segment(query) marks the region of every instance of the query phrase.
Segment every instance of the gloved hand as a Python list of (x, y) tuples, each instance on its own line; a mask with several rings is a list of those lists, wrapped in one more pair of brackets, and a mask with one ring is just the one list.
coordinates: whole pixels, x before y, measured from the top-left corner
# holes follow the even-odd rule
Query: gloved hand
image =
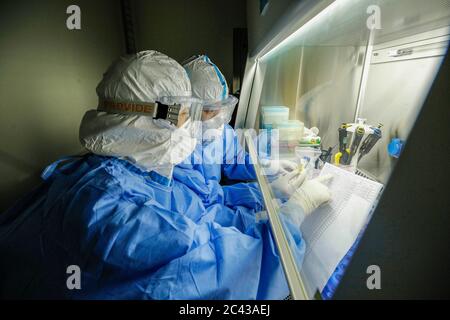
[(275, 160), (263, 159), (259, 161), (261, 165), (264, 170), (266, 175), (285, 174), (293, 171), (297, 169), (298, 168), (298, 164), (292, 161), (288, 160)]
[(271, 187), (275, 194), (276, 198), (286, 199), (291, 197), (294, 193), (303, 183), (305, 181), (307, 170), (302, 170), (302, 172), (296, 168), (293, 171), (281, 176), (272, 182), (270, 183)]
[(331, 175), (324, 175), (307, 181), (302, 184), (293, 194), (288, 202), (293, 203), (301, 207), (306, 217), (308, 215), (321, 205), (327, 202), (331, 199), (331, 193), (328, 187), (324, 184), (334, 177)]

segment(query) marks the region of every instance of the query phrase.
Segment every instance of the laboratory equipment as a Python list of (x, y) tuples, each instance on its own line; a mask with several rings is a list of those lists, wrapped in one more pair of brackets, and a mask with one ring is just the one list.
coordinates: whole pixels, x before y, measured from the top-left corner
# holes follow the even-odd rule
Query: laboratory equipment
[(330, 147), (326, 150), (322, 150), (321, 156), (319, 158), (316, 163), (316, 168), (319, 168), (319, 161), (322, 161), (322, 163), (331, 163), (331, 159), (332, 155), (333, 147)]
[[(341, 155), (339, 162), (340, 169), (353, 166), (357, 175), (384, 184), (388, 183), (397, 162), (387, 151), (387, 146), (393, 137), (406, 141), (419, 116), (423, 104), (438, 71), (443, 69), (441, 64), (447, 52), (450, 35), (450, 8), (446, 0), (432, 0), (425, 2), (419, 0), (375, 1), (382, 14), (382, 28), (367, 28), (368, 17), (367, 10), (374, 7), (373, 1), (365, 0), (309, 1), (305, 0), (293, 10), (283, 24), (258, 45), (249, 59), (246, 74), (249, 83), (244, 83), (236, 123), (238, 127), (257, 128), (257, 119), (264, 105), (282, 105), (289, 108), (290, 118), (301, 120), (307, 128), (317, 126), (320, 130), (321, 144), (327, 147), (337, 146)], [(309, 275), (299, 266), (300, 279), (309, 299), (321, 294)], [(366, 213), (367, 220), (363, 222), (368, 225), (379, 196), (370, 191), (374, 204)], [(357, 119), (366, 119), (370, 124), (383, 123), (383, 130)], [(349, 124), (339, 135), (336, 131), (344, 123)], [(399, 145), (394, 142), (392, 155), (397, 154)], [(377, 232), (382, 234), (383, 230), (379, 223)], [(306, 264), (311, 263), (307, 254)], [(290, 279), (297, 279), (291, 275), (286, 276)], [(316, 266), (325, 262), (318, 260)]]
[(397, 138), (393, 138), (389, 144), (388, 147), (388, 151), (389, 155), (395, 158), (399, 158), (404, 146), (404, 142), (400, 139)]
[(350, 154), (346, 164), (350, 164), (358, 149), (362, 139), (365, 133), (365, 131), (363, 127), (358, 127), (355, 132), (354, 135), (354, 137), (350, 146)]
[(305, 137), (300, 140), (300, 144), (302, 145), (319, 146), (321, 143), (321, 138), (319, 137)]
[(316, 126), (311, 128), (306, 128), (304, 129), (304, 133), (300, 141), (300, 145), (303, 146), (314, 146), (318, 147), (321, 143), (321, 139), (319, 135), (319, 130)]
[(305, 147), (301, 146), (303, 147), (296, 147), (295, 150), (295, 154), (299, 162), (304, 165), (305, 169), (315, 169), (317, 161), (322, 154), (322, 152), (320, 148), (310, 147)]
[(303, 136), (304, 128), (304, 123), (298, 120), (286, 120), (288, 121), (276, 122), (273, 124), (273, 128), (279, 130), (279, 139), (282, 141), (287, 141), (292, 143), (296, 143), (298, 144)]
[(378, 141), (382, 138), (381, 127), (381, 123), (378, 128), (374, 128), (373, 131), (374, 131), (372, 135), (367, 136), (362, 145), (360, 149), (360, 153), (358, 158), (358, 162), (360, 161), (362, 157), (369, 153)]
[(343, 123), (338, 130), (339, 142), (339, 150), (335, 156), (335, 165), (351, 166), (356, 170), (356, 166), (363, 156), (368, 154), (374, 146), (382, 137), (381, 129), (382, 125), (380, 123), (377, 128), (366, 124), (366, 119), (358, 119), (358, 123)]
[(337, 165), (342, 162), (343, 163), (347, 163), (348, 161), (349, 156), (349, 152), (347, 149), (347, 132), (346, 127), (347, 129), (347, 124), (343, 124), (338, 130), (339, 134), (339, 151), (335, 156), (335, 162)]
[(275, 123), (284, 122), (289, 120), (289, 108), (284, 106), (264, 106), (266, 107), (262, 107), (261, 116), (261, 128), (264, 129), (272, 129)]

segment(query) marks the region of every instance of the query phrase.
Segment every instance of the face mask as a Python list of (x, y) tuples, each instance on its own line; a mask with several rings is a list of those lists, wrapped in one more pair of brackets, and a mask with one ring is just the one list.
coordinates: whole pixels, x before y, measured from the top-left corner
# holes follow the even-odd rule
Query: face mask
[(220, 111), (219, 113), (210, 119), (203, 121), (202, 122), (202, 130), (205, 131), (209, 129), (219, 129), (229, 122), (229, 119), (227, 119), (227, 115), (223, 113), (225, 112)]
[(218, 113), (212, 117), (208, 119), (202, 119), (202, 128), (203, 132), (211, 129), (218, 130), (223, 130), (224, 125), (229, 123), (232, 117), (233, 112), (238, 100), (234, 97), (230, 95), (227, 99), (217, 102), (206, 102), (206, 104), (203, 108), (204, 112), (208, 110), (212, 112), (218, 111)]
[[(169, 157), (168, 162), (174, 165), (178, 164), (184, 161), (194, 150), (196, 146), (200, 132), (199, 133), (200, 121), (195, 121), (189, 120), (180, 128), (176, 128), (171, 134), (169, 150)], [(166, 163), (166, 158), (162, 160)]]

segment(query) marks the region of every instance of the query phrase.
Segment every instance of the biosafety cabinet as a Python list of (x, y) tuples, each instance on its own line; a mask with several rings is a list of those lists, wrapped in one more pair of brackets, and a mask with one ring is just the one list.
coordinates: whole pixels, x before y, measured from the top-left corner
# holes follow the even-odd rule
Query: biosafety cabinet
[[(448, 73), (448, 62), (444, 63), (450, 38), (450, 0), (313, 0), (300, 2), (285, 15), (248, 59), (236, 122), (236, 128), (266, 129), (265, 111), (287, 112), (284, 121), (298, 120), (307, 128), (318, 127), (320, 139), (321, 167), (339, 176), (342, 189), (333, 194), (334, 208), (322, 208), (316, 221), (303, 221), (301, 229), (306, 243), (303, 258), (298, 258), (294, 240), (280, 217), (283, 213), (262, 166), (258, 164), (257, 149), (249, 136), (245, 141), (254, 160), (269, 219), (293, 299), (387, 297), (421, 297), (414, 278), (419, 274), (425, 279), (433, 273), (433, 263), (441, 272), (444, 265), (438, 258), (448, 257), (448, 237), (440, 239), (441, 235), (448, 234), (448, 218), (440, 216), (443, 207), (449, 213), (448, 201), (435, 194), (435, 207), (420, 215), (415, 211), (424, 207), (439, 184), (448, 164)], [(371, 149), (354, 163), (354, 171), (350, 170), (336, 158), (336, 154), (349, 152), (360, 128), (363, 136), (357, 144), (363, 145), (369, 131), (380, 133)], [(339, 129), (354, 124), (346, 145), (343, 149)], [(280, 153), (278, 157), (295, 158), (296, 149)], [(402, 278), (412, 276), (409, 288)], [(426, 246), (428, 240), (434, 237), (435, 245)], [(448, 275), (443, 273), (439, 279), (447, 281)], [(432, 285), (423, 280), (421, 284)]]

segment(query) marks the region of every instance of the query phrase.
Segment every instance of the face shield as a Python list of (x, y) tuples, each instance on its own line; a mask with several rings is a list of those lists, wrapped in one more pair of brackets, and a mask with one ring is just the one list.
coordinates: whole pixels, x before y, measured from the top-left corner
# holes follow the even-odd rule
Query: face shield
[(227, 98), (221, 101), (213, 103), (205, 103), (203, 107), (202, 116), (202, 144), (204, 145), (221, 138), (224, 129), (224, 125), (229, 123), (231, 119), (234, 109), (238, 101), (238, 99), (233, 96), (229, 95)]
[(205, 103), (203, 107), (202, 118), (202, 127), (203, 131), (212, 130), (221, 130), (226, 123), (227, 125), (230, 121), (235, 107), (238, 101), (239, 100), (230, 94), (226, 99), (213, 103)]

